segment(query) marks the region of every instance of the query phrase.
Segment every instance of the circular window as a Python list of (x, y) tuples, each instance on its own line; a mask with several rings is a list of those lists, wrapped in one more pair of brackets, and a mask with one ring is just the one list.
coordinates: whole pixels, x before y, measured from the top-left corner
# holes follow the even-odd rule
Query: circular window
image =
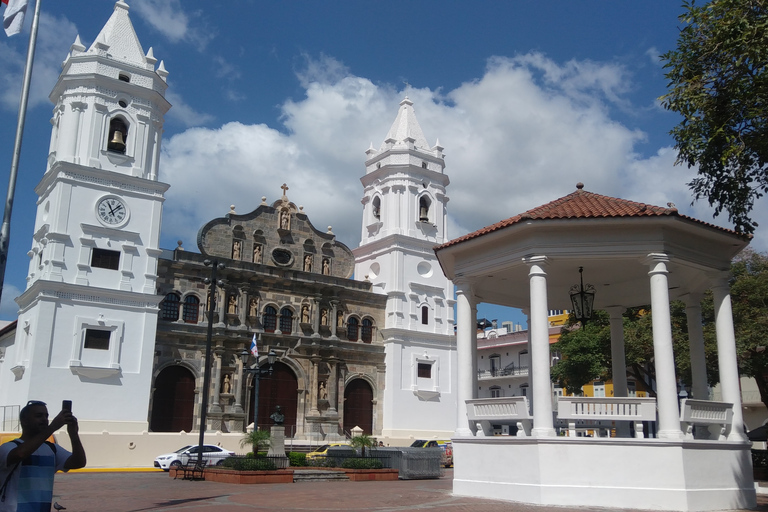
[(293, 254), (289, 251), (281, 248), (277, 248), (272, 251), (272, 258), (274, 262), (278, 265), (283, 266), (288, 266), (292, 264), (293, 258)]
[(426, 277), (431, 277), (433, 272), (432, 267), (428, 262), (420, 262), (417, 266), (417, 271), (421, 276)]
[(120, 100), (119, 103), (120, 106), (124, 108), (128, 107), (127, 106), (127, 102), (123, 100)]
[(380, 264), (376, 262), (372, 263), (369, 269), (369, 278), (373, 279), (375, 278), (379, 275), (380, 271)]

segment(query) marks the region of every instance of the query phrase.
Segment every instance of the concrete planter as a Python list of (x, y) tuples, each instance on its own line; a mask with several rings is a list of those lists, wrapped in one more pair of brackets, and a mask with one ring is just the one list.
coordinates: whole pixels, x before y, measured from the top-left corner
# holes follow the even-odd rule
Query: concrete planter
[(398, 480), (399, 470), (395, 469), (344, 469), (343, 471), (346, 473), (350, 481), (389, 481)]

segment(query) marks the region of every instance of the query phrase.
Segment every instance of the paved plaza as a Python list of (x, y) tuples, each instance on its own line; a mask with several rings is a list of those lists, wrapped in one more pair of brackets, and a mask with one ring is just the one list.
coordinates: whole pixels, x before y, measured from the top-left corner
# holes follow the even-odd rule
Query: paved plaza
[[(67, 508), (67, 512), (146, 512), (160, 510), (207, 512), (220, 512), (256, 510), (275, 511), (378, 511), (435, 510), (485, 512), (562, 512), (573, 508), (536, 506), (473, 498), (455, 497), (451, 494), (452, 470), (447, 470), (442, 478), (437, 480), (403, 480), (388, 482), (306, 482), (290, 484), (241, 485), (198, 481), (174, 480), (165, 472), (74, 472), (67, 474), (57, 473), (54, 492), (55, 500)], [(768, 512), (768, 499), (758, 496), (759, 510)], [(581, 512), (607, 510), (596, 508), (579, 508)]]

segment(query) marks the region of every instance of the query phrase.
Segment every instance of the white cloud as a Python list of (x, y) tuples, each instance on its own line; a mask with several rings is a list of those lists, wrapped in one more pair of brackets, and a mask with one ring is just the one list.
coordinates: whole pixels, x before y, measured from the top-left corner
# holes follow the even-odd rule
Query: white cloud
[(17, 319), (19, 308), (15, 301), (16, 298), (21, 295), (21, 291), (16, 287), (7, 282), (3, 284), (2, 297), (0, 301), (0, 318), (7, 319)]
[(211, 115), (196, 111), (196, 110), (184, 101), (180, 95), (175, 93), (171, 85), (166, 93), (165, 98), (171, 103), (172, 107), (168, 113), (168, 117), (178, 121), (187, 127), (193, 127), (203, 125), (212, 121), (215, 118)]
[[(628, 78), (621, 67), (571, 61), (561, 66), (537, 53), (510, 58), (492, 58), (483, 76), (448, 92), (408, 88), (421, 125), (430, 145), (438, 138), (446, 150), (446, 172), (450, 177), (449, 236), (456, 237), (573, 192), (579, 180), (592, 192), (660, 205), (673, 201), (682, 212), (711, 222), (711, 209), (699, 202), (692, 209), (686, 184), (694, 171), (674, 166), (674, 151), (663, 147), (649, 159), (638, 156), (635, 147), (646, 135), (611, 119), (609, 105), (622, 107)], [(394, 119), (404, 92), (351, 74), (340, 62), (326, 57), (310, 62), (300, 77), (307, 94), (303, 100), (283, 102), (281, 119), (288, 134), (266, 125), (227, 124), (218, 129), (190, 129), (164, 142), (161, 179), (172, 184), (165, 207), (163, 232), (170, 242), (181, 237), (192, 251), (197, 230), (208, 220), (225, 215), (233, 203), (240, 214), (254, 210), (265, 195), (269, 204), (279, 198), (283, 181), (289, 185), (288, 198), (304, 207), (316, 228), (323, 230), (330, 224), (341, 241), (354, 248), (360, 240), (362, 187), (358, 179), (364, 172), (365, 151), (371, 141), (378, 148)]]
[(207, 26), (193, 26), (193, 21), (200, 18), (200, 12), (192, 12), (181, 4), (180, 0), (134, 0), (131, 4), (132, 8), (144, 21), (164, 36), (174, 43), (187, 42), (194, 44), (202, 52), (214, 35)]

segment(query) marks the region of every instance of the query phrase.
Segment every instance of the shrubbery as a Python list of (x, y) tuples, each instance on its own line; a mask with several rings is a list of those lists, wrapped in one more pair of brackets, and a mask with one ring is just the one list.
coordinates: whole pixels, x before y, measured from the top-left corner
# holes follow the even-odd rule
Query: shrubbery
[(383, 464), (379, 459), (371, 458), (348, 458), (343, 462), (341, 467), (347, 469), (383, 469)]
[(223, 466), (232, 469), (240, 471), (253, 471), (276, 470), (277, 468), (273, 461), (267, 458), (253, 458), (251, 455), (251, 458), (234, 457), (230, 457), (224, 460)]
[(288, 456), (289, 458), (291, 468), (292, 467), (302, 467), (307, 465), (306, 454), (297, 452), (289, 452)]

